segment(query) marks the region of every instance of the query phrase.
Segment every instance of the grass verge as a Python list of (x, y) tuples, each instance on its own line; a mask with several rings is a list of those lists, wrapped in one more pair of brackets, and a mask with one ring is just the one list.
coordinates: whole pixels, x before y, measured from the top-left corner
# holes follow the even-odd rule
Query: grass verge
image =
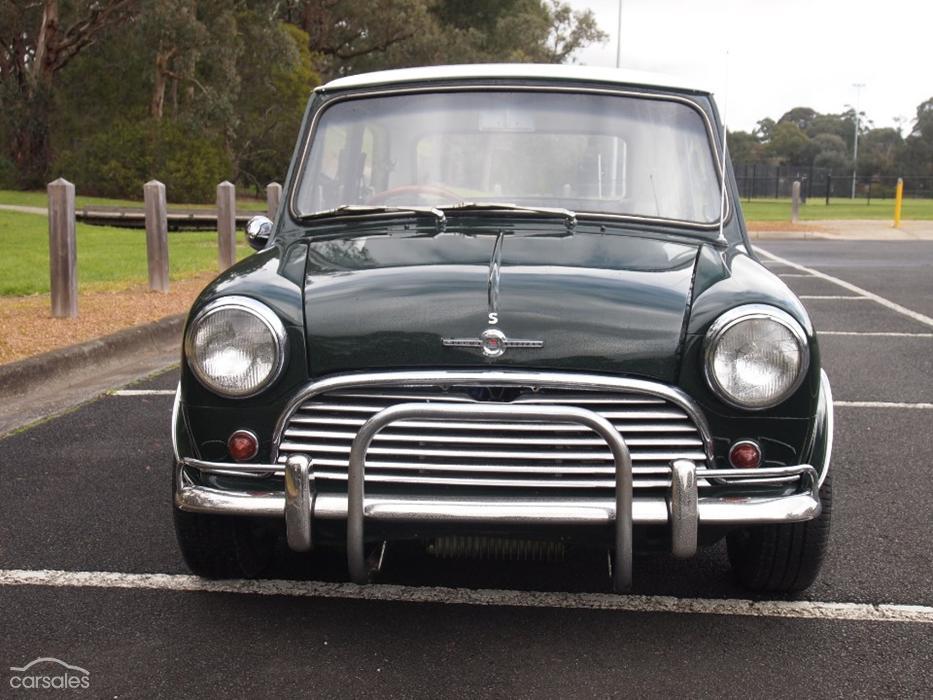
[[(10, 205), (40, 207), (47, 207), (48, 200), (46, 191), (28, 191), (0, 190), (0, 205)], [(120, 206), (132, 208), (143, 208), (143, 199), (136, 200), (83, 196), (76, 192), (76, 208), (95, 205), (106, 206)], [(266, 201), (251, 197), (245, 197), (241, 194), (237, 199), (237, 209), (241, 211), (266, 211)], [(211, 209), (216, 206), (212, 203), (178, 203), (171, 201), (171, 194), (167, 193), (169, 208), (196, 209)], [(142, 194), (142, 187), (140, 187), (140, 197)]]
[[(812, 198), (800, 207), (800, 220), (894, 220), (894, 201), (890, 199), (883, 200), (875, 199), (868, 203), (863, 199), (831, 199), (828, 206), (825, 200)], [(791, 214), (791, 199), (753, 199), (740, 202), (747, 221), (789, 221)], [(904, 199), (901, 219), (908, 220), (933, 220), (933, 199)]]
[[(80, 291), (112, 291), (148, 282), (145, 235), (143, 230), (91, 226), (78, 223), (76, 229), (78, 283)], [(0, 210), (0, 296), (43, 294), (49, 292), (48, 225), (46, 216)], [(218, 271), (217, 235), (211, 232), (169, 232), (169, 252), (170, 279), (175, 281)], [(246, 257), (251, 251), (238, 235), (238, 258)]]

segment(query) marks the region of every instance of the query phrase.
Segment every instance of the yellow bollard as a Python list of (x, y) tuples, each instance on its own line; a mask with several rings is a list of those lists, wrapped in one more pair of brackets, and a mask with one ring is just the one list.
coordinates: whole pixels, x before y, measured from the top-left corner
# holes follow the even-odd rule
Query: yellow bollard
[(903, 197), (903, 179), (898, 177), (896, 188), (894, 216), (894, 228), (899, 228), (901, 220)]

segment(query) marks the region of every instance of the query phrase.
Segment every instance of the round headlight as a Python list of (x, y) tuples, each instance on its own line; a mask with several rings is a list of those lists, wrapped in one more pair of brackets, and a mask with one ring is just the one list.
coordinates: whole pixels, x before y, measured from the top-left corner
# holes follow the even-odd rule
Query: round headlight
[(809, 354), (806, 336), (798, 323), (788, 314), (776, 308), (764, 305), (748, 305), (727, 311), (713, 323), (706, 337), (705, 358), (707, 380), (714, 392), (727, 403), (748, 410), (760, 410), (775, 406), (792, 394), (803, 380), (809, 363)]
[(277, 315), (265, 305), (247, 297), (229, 296), (210, 303), (201, 310), (188, 329), (185, 342), (186, 356), (189, 367), (202, 384), (214, 392), (227, 397), (242, 398), (257, 394), (274, 381), (284, 365), (285, 341), (285, 329)]

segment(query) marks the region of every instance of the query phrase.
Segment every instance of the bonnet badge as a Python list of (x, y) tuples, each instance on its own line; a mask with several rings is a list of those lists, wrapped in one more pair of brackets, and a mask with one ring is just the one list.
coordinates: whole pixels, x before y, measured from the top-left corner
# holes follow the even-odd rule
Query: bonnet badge
[(481, 348), (486, 357), (499, 357), (509, 348), (541, 348), (545, 343), (541, 340), (517, 339), (510, 339), (500, 330), (493, 328), (488, 328), (477, 338), (442, 338), (442, 344), (447, 347), (460, 347)]

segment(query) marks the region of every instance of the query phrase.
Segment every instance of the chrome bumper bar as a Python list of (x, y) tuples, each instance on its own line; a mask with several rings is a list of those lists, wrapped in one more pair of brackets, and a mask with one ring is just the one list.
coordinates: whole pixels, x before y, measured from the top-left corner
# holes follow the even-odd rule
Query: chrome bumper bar
[(364, 491), (366, 452), (377, 433), (385, 427), (397, 421), (416, 419), (472, 420), (483, 419), (542, 421), (579, 424), (589, 428), (602, 437), (609, 447), (615, 464), (615, 531), (613, 585), (616, 591), (625, 591), (631, 586), (633, 549), (632, 538), (633, 481), (631, 456), (622, 436), (608, 420), (590, 410), (569, 406), (527, 406), (499, 404), (444, 405), (419, 403), (404, 403), (391, 406), (378, 412), (363, 424), (353, 441), (349, 458), (347, 540), (348, 560), (351, 576), (358, 584), (369, 580), (364, 551), (365, 496)]
[[(472, 523), (485, 522), (504, 525), (540, 524), (547, 525), (611, 525), (615, 520), (615, 501), (611, 498), (576, 497), (562, 498), (399, 496), (366, 495), (364, 513), (368, 520), (388, 522), (419, 522)], [(809, 487), (809, 465), (779, 468), (781, 475), (805, 479), (804, 491), (785, 496), (698, 496), (697, 519), (699, 525), (765, 525), (806, 521), (818, 516), (820, 511), (818, 493)], [(287, 496), (283, 491), (225, 490), (191, 483), (179, 470), (175, 498), (176, 506), (186, 511), (261, 517), (284, 517)], [(633, 500), (633, 525), (671, 525), (670, 497), (636, 494)], [(313, 494), (311, 519), (346, 520), (348, 512), (347, 495), (319, 492)], [(202, 462), (194, 459), (185, 459), (185, 467), (211, 472), (222, 469), (225, 473), (240, 465)], [(708, 478), (722, 479), (727, 472), (696, 469), (697, 481)], [(263, 472), (281, 470), (281, 465), (264, 465)], [(732, 484), (750, 483), (747, 479)]]
[[(820, 515), (818, 471), (809, 465), (744, 470), (699, 468), (687, 459), (671, 463), (671, 488), (667, 495), (633, 495), (631, 456), (622, 437), (608, 421), (592, 411), (574, 407), (483, 404), (453, 405), (413, 403), (393, 405), (375, 414), (361, 428), (353, 442), (350, 454), (347, 495), (322, 493), (314, 489), (313, 464), (304, 455), (292, 455), (284, 465), (285, 491), (228, 490), (196, 484), (185, 474), (185, 467), (213, 474), (252, 475), (283, 471), (282, 464), (249, 464), (208, 462), (191, 458), (182, 459), (176, 468), (175, 505), (185, 511), (285, 518), (288, 544), (296, 552), (312, 549), (312, 519), (346, 519), (348, 562), (352, 578), (362, 584), (370, 579), (364, 553), (364, 520), (393, 521), (478, 522), (502, 524), (615, 525), (613, 584), (617, 591), (627, 590), (632, 580), (632, 525), (670, 525), (674, 555), (686, 558), (696, 553), (699, 525), (751, 525), (801, 522)], [(615, 498), (574, 497), (554, 499), (535, 497), (365, 496), (365, 453), (376, 434), (390, 423), (414, 418), (540, 420), (585, 425), (601, 436), (610, 448), (616, 465)], [(699, 488), (715, 481), (717, 485), (740, 487), (783, 484), (796, 480), (799, 489), (790, 495), (734, 495), (701, 496)]]

